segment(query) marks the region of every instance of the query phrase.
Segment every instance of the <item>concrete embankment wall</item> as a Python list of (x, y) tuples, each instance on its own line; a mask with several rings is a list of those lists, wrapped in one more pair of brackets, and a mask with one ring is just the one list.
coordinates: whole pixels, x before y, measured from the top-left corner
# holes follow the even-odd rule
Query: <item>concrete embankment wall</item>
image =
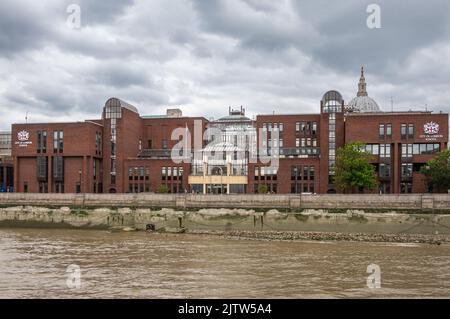
[(85, 207), (89, 208), (98, 207), (171, 208), (182, 209), (224, 208), (271, 209), (281, 209), (293, 211), (305, 209), (372, 209), (419, 210), (431, 212), (437, 210), (450, 211), (450, 195), (421, 194), (401, 195), (292, 195), (208, 195), (186, 194), (42, 194), (20, 193), (0, 193), (0, 207), (4, 207), (21, 205)]
[(253, 209), (220, 209), (210, 208), (194, 211), (169, 208), (158, 209), (144, 208), (94, 208), (56, 207), (52, 208), (32, 206), (15, 206), (0, 209), (0, 227), (66, 228), (102, 229), (132, 227), (137, 229), (144, 230), (147, 224), (154, 224), (157, 229), (164, 229), (184, 227), (190, 230), (205, 230), (226, 231), (239, 230), (258, 231), (262, 230), (279, 231), (308, 231), (354, 233), (403, 234), (443, 234), (450, 235), (450, 214), (410, 213), (400, 213), (396, 211), (374, 212), (367, 213), (363, 210), (348, 209), (338, 213), (320, 209), (306, 209), (301, 212), (286, 212), (275, 209), (264, 212), (260, 212)]
[(450, 195), (317, 195), (311, 196), (289, 195), (220, 195), (216, 196), (185, 194), (180, 195), (121, 194), (24, 194), (9, 193), (0, 195), (0, 227), (90, 228), (103, 229), (114, 227), (131, 227), (144, 230), (147, 224), (154, 224), (157, 229), (183, 227), (193, 230), (265, 230), (288, 231), (312, 231), (358, 233), (446, 234), (450, 234)]

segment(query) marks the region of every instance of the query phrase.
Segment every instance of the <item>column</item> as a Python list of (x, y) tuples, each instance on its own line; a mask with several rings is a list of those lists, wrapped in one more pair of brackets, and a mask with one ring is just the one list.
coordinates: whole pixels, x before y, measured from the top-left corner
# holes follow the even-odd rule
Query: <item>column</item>
[(400, 174), (400, 166), (399, 164), (401, 160), (401, 144), (399, 143), (393, 143), (393, 151), (391, 155), (391, 159), (392, 179), (391, 179), (393, 183), (392, 188), (392, 193), (395, 194), (399, 194), (400, 192), (400, 186), (399, 188), (400, 180), (399, 178)]
[(83, 156), (82, 170), (81, 187), (81, 193), (86, 193), (87, 191), (86, 183), (87, 179), (87, 156)]
[(50, 193), (54, 192), (53, 185), (53, 156), (48, 156), (48, 162), (47, 173), (48, 177), (47, 181), (48, 185), (48, 192)]
[(19, 173), (19, 167), (18, 162), (19, 162), (17, 157), (15, 155), (14, 159), (13, 170), (14, 181), (13, 186), (14, 189), (13, 190), (14, 192), (18, 192), (19, 190), (19, 177), (18, 179)]
[(93, 190), (93, 158), (91, 155), (89, 158), (89, 164), (87, 170), (87, 176), (86, 180), (87, 188), (87, 192), (91, 193)]

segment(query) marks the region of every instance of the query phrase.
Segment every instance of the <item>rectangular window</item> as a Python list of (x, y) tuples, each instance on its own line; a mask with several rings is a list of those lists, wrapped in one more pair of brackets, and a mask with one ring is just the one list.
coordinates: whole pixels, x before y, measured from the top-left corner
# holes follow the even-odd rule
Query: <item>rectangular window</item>
[(408, 129), (408, 135), (409, 139), (413, 139), (414, 137), (414, 124), (409, 124)]
[(391, 138), (392, 136), (392, 123), (391, 125), (390, 123), (386, 125), (386, 132), (387, 138)]
[(164, 139), (162, 141), (162, 149), (167, 149), (168, 148), (167, 141), (168, 140)]
[(401, 124), (401, 137), (402, 139), (406, 139), (407, 129), (407, 125), (405, 124)]
[(312, 134), (315, 135), (317, 134), (317, 122), (313, 122), (312, 127)]
[(382, 162), (379, 166), (379, 177), (382, 178), (386, 178), (390, 177), (391, 173), (391, 168), (390, 164), (383, 164)]
[(59, 131), (59, 152), (62, 153), (63, 153), (63, 131), (61, 131), (63, 130)]
[(148, 140), (148, 149), (152, 149), (152, 140), (150, 140), (152, 139)]
[(300, 124), (300, 128), (303, 136), (304, 135), (306, 134), (306, 126), (305, 122), (301, 122)]
[(391, 156), (391, 145), (389, 144), (380, 144), (380, 157), (386, 158), (390, 158)]
[(307, 166), (303, 166), (303, 180), (307, 180), (308, 178), (308, 173), (309, 167)]
[(54, 131), (53, 142), (53, 152), (56, 153), (57, 153), (58, 145), (58, 132), (56, 131)]
[(161, 171), (162, 179), (162, 180), (166, 180), (166, 167), (162, 167)]
[(297, 170), (298, 170), (297, 166), (291, 166), (291, 180), (296, 180), (297, 174), (298, 174)]
[(37, 131), (37, 153), (40, 153), (41, 151), (41, 131)]
[(131, 168), (129, 168), (129, 180), (131, 181), (133, 178), (133, 169)]
[(45, 131), (42, 131), (42, 153), (46, 153), (47, 139), (47, 131), (43, 130)]
[(401, 174), (402, 178), (411, 178), (413, 173), (413, 164), (411, 163), (402, 163), (402, 169)]
[(308, 178), (312, 181), (314, 180), (315, 168), (313, 165), (311, 167), (310, 165), (309, 176), (311, 178)]
[(385, 126), (384, 124), (380, 124), (379, 127), (379, 137), (380, 139), (384, 139), (385, 137)]

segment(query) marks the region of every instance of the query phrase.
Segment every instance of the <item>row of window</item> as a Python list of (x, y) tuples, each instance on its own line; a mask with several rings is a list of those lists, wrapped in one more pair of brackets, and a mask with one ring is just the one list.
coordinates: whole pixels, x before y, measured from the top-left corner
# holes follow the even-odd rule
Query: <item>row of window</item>
[(308, 146), (317, 147), (317, 138), (313, 138), (307, 137), (309, 138), (302, 137), (304, 138), (296, 138), (296, 147), (306, 147)]
[(410, 157), (413, 155), (421, 155), (434, 154), (438, 154), (440, 151), (440, 144), (436, 143), (429, 143), (427, 144), (402, 144), (402, 157)]
[[(403, 163), (401, 165), (401, 175), (402, 179), (408, 178), (412, 178), (414, 170), (415, 171), (417, 172), (420, 171), (421, 164)], [(380, 163), (379, 166), (379, 177), (382, 178), (390, 178), (391, 176), (391, 164)]]
[(299, 133), (301, 132), (302, 136), (310, 136), (310, 135), (314, 136), (317, 134), (317, 130), (318, 126), (317, 127), (317, 122), (313, 121), (315, 122), (296, 122), (296, 137), (299, 137)]
[[(401, 138), (406, 140), (407, 136), (410, 140), (414, 138), (414, 124), (401, 124)], [(379, 124), (379, 135), (380, 139), (391, 138), (392, 136), (392, 126), (391, 122), (386, 124)]]
[(291, 179), (292, 181), (303, 180), (309, 180), (313, 181), (315, 178), (315, 167), (314, 165), (308, 166), (309, 165), (306, 165), (302, 166), (291, 166)]
[(95, 151), (96, 155), (101, 155), (102, 147), (101, 142), (102, 144), (102, 139), (101, 134), (100, 132), (96, 132), (95, 141)]
[(167, 181), (174, 180), (174, 181), (178, 180), (182, 181), (183, 177), (183, 167), (162, 167), (161, 170), (161, 176), (163, 181)]
[(278, 168), (270, 167), (263, 167), (255, 166), (254, 169), (254, 179), (257, 180), (277, 181)]
[[(402, 144), (402, 157), (409, 157), (413, 155), (417, 155), (438, 154), (440, 151), (440, 143), (424, 143), (422, 144)], [(391, 144), (365, 144), (365, 151), (373, 155), (387, 158), (391, 157)]]
[[(38, 130), (37, 133), (37, 141), (36, 145), (37, 149), (37, 153), (46, 153), (47, 149), (47, 131), (45, 130), (42, 131)], [(53, 140), (53, 153), (63, 153), (63, 131), (61, 130), (59, 131), (54, 131)]]
[(144, 179), (147, 181), (149, 180), (150, 172), (150, 171), (149, 167), (135, 167), (133, 168), (129, 168), (129, 180), (138, 180), (143, 181)]
[(264, 132), (266, 131), (270, 132), (272, 131), (276, 131), (283, 132), (284, 128), (284, 124), (282, 123), (263, 123), (263, 127), (262, 127)]
[(296, 183), (291, 183), (291, 192), (292, 194), (309, 193), (315, 193), (315, 188), (314, 183), (306, 183), (294, 182)]

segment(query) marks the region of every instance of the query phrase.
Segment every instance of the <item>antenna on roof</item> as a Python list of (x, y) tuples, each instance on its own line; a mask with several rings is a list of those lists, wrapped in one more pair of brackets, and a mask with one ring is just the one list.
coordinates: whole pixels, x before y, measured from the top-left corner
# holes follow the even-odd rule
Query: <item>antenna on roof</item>
[(390, 100), (391, 104), (391, 112), (393, 112), (394, 106), (394, 101), (392, 95)]
[(26, 114), (25, 119), (27, 125), (28, 115), (28, 111), (26, 111)]
[(428, 112), (428, 104), (425, 104), (425, 111)]

